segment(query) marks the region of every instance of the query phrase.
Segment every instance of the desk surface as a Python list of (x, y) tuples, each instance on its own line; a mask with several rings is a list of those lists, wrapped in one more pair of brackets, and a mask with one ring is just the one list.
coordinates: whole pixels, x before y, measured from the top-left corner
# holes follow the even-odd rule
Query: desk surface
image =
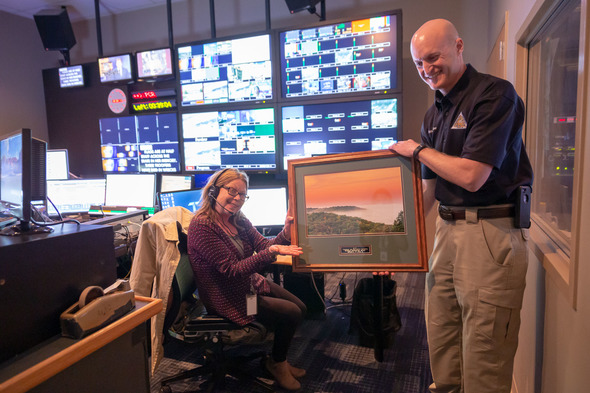
[(49, 233), (41, 233), (37, 234), (31, 233), (27, 233), (17, 236), (0, 236), (0, 247), (7, 247), (15, 245), (27, 243), (33, 241), (37, 241), (49, 238), (53, 238), (61, 236), (74, 234), (84, 232), (89, 232), (95, 229), (96, 225), (88, 225), (84, 226), (73, 223), (64, 223), (53, 226), (54, 231)]
[(49, 340), (35, 348), (31, 351), (13, 361), (8, 361), (0, 366), (0, 393), (7, 392), (15, 393), (26, 392), (67, 368), (97, 350), (123, 335), (158, 313), (162, 310), (162, 300), (136, 296), (136, 306), (134, 310), (106, 327), (82, 339), (78, 340), (62, 337), (57, 337)]

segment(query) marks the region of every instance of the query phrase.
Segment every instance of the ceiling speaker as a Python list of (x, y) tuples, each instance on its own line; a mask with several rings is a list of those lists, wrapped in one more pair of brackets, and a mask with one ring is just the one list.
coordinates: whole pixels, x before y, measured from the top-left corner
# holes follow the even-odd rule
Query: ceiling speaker
[(314, 7), (316, 7), (314, 6), (322, 0), (285, 0), (286, 3), (291, 13), (295, 13), (300, 11)]
[(33, 16), (46, 51), (56, 50), (65, 51), (70, 49), (76, 44), (76, 40), (72, 28), (66, 8), (60, 8), (62, 9), (43, 10)]

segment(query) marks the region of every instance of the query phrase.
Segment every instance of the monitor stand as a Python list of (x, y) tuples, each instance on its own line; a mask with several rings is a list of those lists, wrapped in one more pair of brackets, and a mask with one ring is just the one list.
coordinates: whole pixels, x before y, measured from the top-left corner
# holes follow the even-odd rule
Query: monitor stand
[(49, 233), (53, 232), (53, 228), (46, 226), (41, 226), (30, 222), (22, 221), (20, 223), (4, 228), (0, 231), (0, 235), (5, 236), (14, 236), (29, 235), (36, 234)]

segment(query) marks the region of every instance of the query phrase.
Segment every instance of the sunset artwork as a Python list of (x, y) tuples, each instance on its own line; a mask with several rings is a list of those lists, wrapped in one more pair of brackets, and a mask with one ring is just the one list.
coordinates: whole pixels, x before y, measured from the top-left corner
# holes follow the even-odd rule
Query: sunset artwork
[(307, 237), (369, 235), (398, 234), (405, 233), (405, 224), (401, 170), (399, 166), (383, 168), (312, 175), (305, 175), (304, 180), (304, 187)]

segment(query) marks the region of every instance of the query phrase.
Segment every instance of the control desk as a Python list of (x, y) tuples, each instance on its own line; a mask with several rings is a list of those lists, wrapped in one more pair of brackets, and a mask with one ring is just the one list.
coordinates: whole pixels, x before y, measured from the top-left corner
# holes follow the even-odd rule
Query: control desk
[(68, 307), (78, 301), (80, 294), (86, 287), (96, 285), (106, 288), (117, 279), (116, 261), (113, 245), (113, 228), (103, 225), (78, 225), (73, 222), (54, 226), (54, 232), (39, 234), (26, 234), (19, 236), (0, 236), (0, 314), (2, 318), (0, 325), (0, 362), (10, 358), (61, 332), (59, 318), (60, 314)]

